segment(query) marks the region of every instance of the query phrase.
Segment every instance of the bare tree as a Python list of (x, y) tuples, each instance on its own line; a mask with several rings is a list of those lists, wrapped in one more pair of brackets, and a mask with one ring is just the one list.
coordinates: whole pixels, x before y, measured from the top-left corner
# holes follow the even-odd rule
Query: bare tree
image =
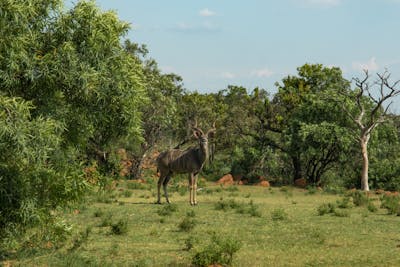
[(197, 185), (197, 175), (202, 169), (209, 155), (208, 142), (208, 138), (213, 136), (216, 130), (214, 122), (213, 127), (205, 135), (200, 128), (198, 128), (197, 123), (192, 128), (194, 137), (198, 140), (200, 146), (184, 150), (176, 149), (172, 149), (162, 152), (157, 159), (157, 167), (160, 174), (158, 185), (158, 196), (157, 203), (161, 204), (160, 195), (160, 189), (162, 184), (167, 203), (169, 203), (167, 188), (168, 183), (172, 176), (177, 173), (188, 173), (189, 186), (190, 192), (190, 205), (197, 205), (196, 195)]
[[(364, 70), (365, 75), (364, 79), (354, 78), (353, 79), (357, 88), (356, 94), (346, 94), (346, 97), (350, 97), (356, 104), (356, 112), (352, 112), (349, 108), (344, 107), (345, 112), (357, 126), (356, 136), (361, 149), (362, 161), (361, 184), (361, 189), (365, 191), (369, 191), (368, 176), (369, 161), (368, 154), (368, 143), (370, 139), (371, 133), (378, 125), (386, 121), (389, 117), (389, 108), (393, 102), (387, 104), (386, 102), (400, 94), (400, 90), (396, 88), (400, 80), (393, 82), (390, 81), (390, 74), (386, 71), (381, 74), (377, 73), (377, 78), (374, 82), (370, 83), (369, 80), (371, 78), (367, 70)], [(372, 101), (365, 101), (366, 97)]]

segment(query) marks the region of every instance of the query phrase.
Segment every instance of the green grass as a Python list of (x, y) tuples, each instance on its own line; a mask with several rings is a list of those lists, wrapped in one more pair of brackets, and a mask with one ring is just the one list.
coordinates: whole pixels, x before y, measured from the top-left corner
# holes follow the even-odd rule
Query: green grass
[[(18, 253), (9, 259), (12, 264), (23, 266), (190, 266), (194, 258), (208, 249), (215, 235), (226, 238), (232, 238), (233, 244), (240, 244), (232, 257), (232, 266), (400, 266), (400, 216), (388, 215), (387, 209), (379, 208), (373, 212), (369, 211), (367, 206), (349, 205), (349, 199), (341, 195), (332, 195), (321, 192), (309, 194), (304, 190), (285, 187), (269, 189), (255, 186), (239, 186), (232, 190), (219, 190), (219, 186), (208, 184), (207, 188), (213, 193), (199, 193), (198, 198), (199, 205), (194, 207), (189, 205), (189, 192), (183, 195), (178, 192), (170, 194), (170, 200), (174, 204), (168, 208), (168, 204), (158, 205), (154, 204), (156, 187), (138, 189), (130, 196), (122, 195), (115, 201), (94, 201), (79, 213), (66, 212), (63, 219), (73, 227), (73, 232), (63, 246), (32, 253)], [(333, 203), (336, 207), (333, 212), (319, 214), (319, 209), (327, 208), (328, 203)], [(381, 207), (379, 198), (374, 195), (371, 199), (375, 207)], [(117, 226), (123, 230), (113, 234)], [(256, 211), (256, 215), (252, 215), (252, 209)], [(150, 198), (142, 198), (143, 194)]]

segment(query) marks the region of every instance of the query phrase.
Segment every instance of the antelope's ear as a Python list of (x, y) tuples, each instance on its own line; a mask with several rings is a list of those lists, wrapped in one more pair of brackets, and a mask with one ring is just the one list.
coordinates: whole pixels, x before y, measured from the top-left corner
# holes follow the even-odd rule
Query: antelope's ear
[(213, 131), (209, 131), (207, 134), (208, 138), (212, 139), (213, 137), (214, 139), (216, 131), (214, 129)]
[(193, 130), (193, 134), (196, 139), (199, 139), (201, 136), (201, 132), (196, 130)]

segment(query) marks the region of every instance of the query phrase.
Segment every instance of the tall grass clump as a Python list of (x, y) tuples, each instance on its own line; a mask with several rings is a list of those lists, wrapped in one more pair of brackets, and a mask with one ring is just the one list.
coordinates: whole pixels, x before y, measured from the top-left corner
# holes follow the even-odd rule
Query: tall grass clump
[(191, 231), (196, 225), (197, 222), (196, 221), (194, 218), (186, 216), (178, 225), (178, 228), (180, 231), (187, 232)]
[(214, 234), (211, 239), (210, 243), (201, 250), (194, 255), (192, 259), (192, 264), (195, 266), (209, 266), (215, 264), (227, 265), (231, 265), (233, 261), (233, 257), (236, 252), (240, 249), (241, 243), (237, 240), (231, 237), (221, 237)]
[(381, 200), (381, 207), (387, 209), (389, 215), (390, 214), (395, 214), (399, 216), (400, 216), (400, 196), (397, 194), (391, 194), (390, 193), (382, 195)]
[(346, 194), (347, 197), (351, 197), (355, 206), (367, 206), (370, 200), (366, 192), (363, 192), (359, 190), (353, 190), (355, 191), (350, 191), (347, 193)]
[(175, 204), (167, 204), (169, 205), (164, 205), (162, 208), (158, 209), (157, 213), (161, 216), (168, 216), (177, 211), (178, 209), (177, 205)]
[(271, 211), (271, 219), (274, 221), (281, 221), (286, 220), (288, 219), (288, 215), (284, 209), (282, 208), (277, 208)]
[(122, 235), (127, 233), (128, 231), (128, 220), (125, 218), (123, 219), (118, 220), (118, 222), (114, 223), (111, 224), (111, 233), (117, 235)]

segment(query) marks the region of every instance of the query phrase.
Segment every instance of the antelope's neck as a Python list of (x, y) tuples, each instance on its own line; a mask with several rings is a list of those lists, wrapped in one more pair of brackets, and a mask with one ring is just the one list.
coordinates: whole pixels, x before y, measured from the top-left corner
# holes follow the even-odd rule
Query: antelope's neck
[(201, 157), (201, 161), (204, 163), (208, 157), (209, 155), (208, 146), (208, 142), (201, 142), (200, 145)]

